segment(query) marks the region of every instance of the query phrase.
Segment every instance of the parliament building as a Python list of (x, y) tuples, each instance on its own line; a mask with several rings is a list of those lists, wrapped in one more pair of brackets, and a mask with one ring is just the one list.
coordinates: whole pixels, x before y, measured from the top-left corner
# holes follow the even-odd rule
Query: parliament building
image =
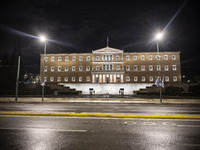
[(180, 51), (178, 52), (159, 52), (161, 53), (153, 52), (124, 52), (124, 50), (116, 49), (108, 46), (99, 50), (94, 50), (90, 53), (73, 53), (51, 54), (46, 54), (44, 62), (44, 54), (41, 54), (40, 76), (41, 78), (45, 77), (46, 83), (54, 83), (62, 86), (67, 87), (73, 88), (82, 92), (82, 94), (89, 94), (92, 89), (95, 94), (102, 94), (106, 93), (113, 94), (118, 94), (120, 89), (123, 89), (124, 94), (131, 94), (135, 91), (145, 87), (153, 85), (160, 74), (160, 80), (164, 80), (165, 83), (169, 83), (173, 84), (181, 81)]

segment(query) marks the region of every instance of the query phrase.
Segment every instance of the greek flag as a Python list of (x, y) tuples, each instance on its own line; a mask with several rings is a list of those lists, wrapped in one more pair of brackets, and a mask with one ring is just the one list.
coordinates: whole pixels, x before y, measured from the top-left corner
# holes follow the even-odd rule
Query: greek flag
[(159, 84), (159, 78), (158, 76), (155, 82), (155, 84), (158, 88)]
[(161, 82), (161, 87), (164, 88), (164, 75)]
[(45, 86), (46, 79), (44, 79), (44, 83), (40, 78), (40, 84), (41, 86)]

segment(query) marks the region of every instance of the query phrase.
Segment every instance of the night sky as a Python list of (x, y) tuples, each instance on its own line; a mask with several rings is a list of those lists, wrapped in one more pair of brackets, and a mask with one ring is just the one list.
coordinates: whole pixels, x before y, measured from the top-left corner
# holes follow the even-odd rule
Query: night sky
[(101, 0), (51, 0), (16, 0), (12, 1), (6, 0), (5, 2), (1, 1), (0, 8), (0, 59), (6, 51), (10, 56), (16, 45), (20, 44), (20, 48), (25, 65), (28, 69), (39, 73), (40, 53), (43, 53), (43, 45), (35, 36), (43, 34), (47, 36), (50, 41), (47, 44), (47, 53), (67, 53), (78, 52), (82, 53), (106, 47), (106, 40), (109, 36), (109, 46), (118, 49), (124, 49), (125, 52), (143, 52), (156, 51), (156, 44), (153, 39), (156, 32), (165, 30), (165, 36), (160, 43), (160, 51), (181, 51), (181, 55), (182, 73), (193, 72), (200, 72), (200, 22), (200, 6), (197, 1), (190, 0), (186, 1), (182, 0)]

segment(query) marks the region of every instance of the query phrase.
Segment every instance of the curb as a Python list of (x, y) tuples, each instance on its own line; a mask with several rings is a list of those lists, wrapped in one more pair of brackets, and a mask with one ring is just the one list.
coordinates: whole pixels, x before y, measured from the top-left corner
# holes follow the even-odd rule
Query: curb
[(40, 113), (24, 112), (0, 112), (0, 115), (18, 115), (35, 116), (55, 116), (72, 117), (93, 117), (110, 118), (146, 118), (163, 119), (200, 119), (200, 116), (169, 116), (153, 115), (138, 115), (122, 114), (98, 114), (76, 113)]

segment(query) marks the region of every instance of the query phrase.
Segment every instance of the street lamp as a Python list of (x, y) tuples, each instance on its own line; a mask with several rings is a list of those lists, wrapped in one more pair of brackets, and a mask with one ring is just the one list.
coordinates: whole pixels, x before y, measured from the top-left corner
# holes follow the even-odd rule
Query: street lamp
[(157, 33), (155, 39), (156, 37), (157, 45), (157, 56), (159, 57), (158, 60), (159, 73), (158, 77), (159, 81), (159, 85), (157, 86), (159, 86), (160, 96), (160, 103), (162, 103), (162, 96), (161, 83), (160, 85), (161, 79), (160, 72), (161, 68), (160, 63), (159, 47), (159, 42), (163, 37), (163, 33), (161, 32), (159, 33)]
[(43, 41), (44, 45), (44, 58), (43, 71), (43, 80), (41, 84), (42, 86), (42, 103), (44, 100), (44, 93), (45, 79), (45, 64), (46, 50), (46, 37), (44, 36), (40, 36), (40, 38), (39, 38), (42, 43)]

